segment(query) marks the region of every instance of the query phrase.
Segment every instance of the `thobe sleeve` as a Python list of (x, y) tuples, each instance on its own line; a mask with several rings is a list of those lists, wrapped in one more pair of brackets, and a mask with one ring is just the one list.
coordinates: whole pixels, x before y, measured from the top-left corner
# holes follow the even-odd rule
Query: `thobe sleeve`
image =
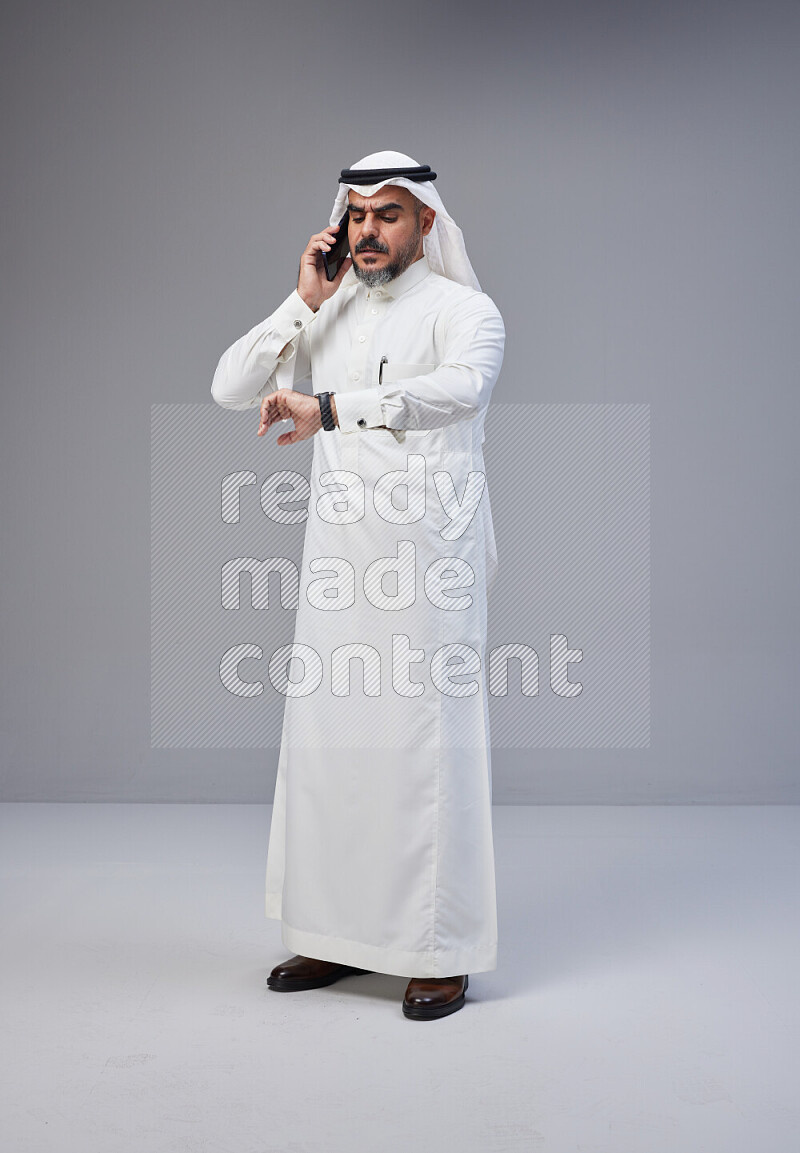
[(297, 384), (310, 376), (310, 360), (306, 330), (317, 315), (295, 291), (267, 318), (258, 324), (226, 350), (220, 359), (213, 380), (211, 390), (213, 400), (224, 408), (243, 409), (259, 406), (264, 395), (279, 388), (277, 380), (280, 367), (295, 358), (293, 383)]
[(335, 398), (340, 431), (346, 433), (383, 425), (392, 430), (428, 430), (471, 419), (486, 409), (502, 363), (505, 334), (502, 318), (494, 303), (485, 294), (478, 293), (445, 310), (440, 319), (443, 329), (444, 357), (433, 372), (401, 380), (386, 386), (336, 393)]

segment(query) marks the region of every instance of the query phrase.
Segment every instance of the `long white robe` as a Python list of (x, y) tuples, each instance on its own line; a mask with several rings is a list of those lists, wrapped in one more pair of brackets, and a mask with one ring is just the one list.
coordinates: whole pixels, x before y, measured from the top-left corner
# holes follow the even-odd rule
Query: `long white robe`
[[(349, 280), (314, 314), (295, 291), (279, 308), (222, 354), (211, 395), (224, 408), (257, 408), (267, 391), (312, 380), (312, 391), (335, 391), (340, 428), (316, 433), (293, 654), (282, 670), (287, 697), (267, 859), (266, 915), (281, 920), (282, 942), (296, 953), (390, 974), (436, 977), (491, 970), (497, 965), (497, 919), (491, 811), (491, 766), (485, 661), (486, 597), (498, 566), (482, 450), (486, 409), (502, 363), (505, 330), (498, 309), (486, 295), (433, 273), (424, 257), (391, 282), (374, 290)], [(470, 473), (481, 497), (467, 528), (451, 528)], [(364, 661), (357, 659), (338, 662), (334, 650), (354, 645)], [(381, 560), (395, 557), (396, 578), (381, 574)]]

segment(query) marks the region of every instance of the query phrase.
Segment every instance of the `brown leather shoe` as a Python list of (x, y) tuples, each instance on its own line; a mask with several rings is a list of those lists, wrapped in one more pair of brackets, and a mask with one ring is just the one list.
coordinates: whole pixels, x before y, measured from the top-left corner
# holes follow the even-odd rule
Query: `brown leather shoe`
[(465, 993), (468, 986), (468, 975), (439, 978), (412, 978), (407, 987), (402, 1007), (405, 1016), (412, 1019), (419, 1020), (435, 1019), (449, 1014), (461, 1009), (465, 1001)]
[(372, 971), (332, 962), (296, 955), (272, 969), (267, 979), (268, 988), (278, 991), (296, 991), (328, 986), (348, 975), (367, 973)]

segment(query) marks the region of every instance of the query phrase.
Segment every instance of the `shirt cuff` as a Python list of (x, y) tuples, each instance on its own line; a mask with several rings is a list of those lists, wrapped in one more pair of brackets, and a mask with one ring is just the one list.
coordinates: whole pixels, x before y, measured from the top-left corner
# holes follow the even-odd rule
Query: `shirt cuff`
[(335, 401), (339, 430), (343, 433), (353, 433), (365, 428), (378, 427), (386, 424), (380, 401), (381, 388), (368, 388), (349, 392), (335, 392)]
[[(294, 342), (306, 326), (313, 321), (317, 314), (305, 302), (296, 290), (280, 306), (269, 319), (278, 336), (284, 339), (284, 343)], [(293, 343), (284, 353), (278, 357), (279, 362), (284, 362), (288, 360), (294, 355), (295, 349)]]

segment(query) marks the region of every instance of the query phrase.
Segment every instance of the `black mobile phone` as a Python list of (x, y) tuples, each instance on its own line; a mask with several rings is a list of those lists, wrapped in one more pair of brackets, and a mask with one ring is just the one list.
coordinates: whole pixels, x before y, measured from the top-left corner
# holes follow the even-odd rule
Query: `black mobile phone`
[(349, 216), (349, 207), (339, 222), (339, 227), (334, 244), (329, 252), (322, 252), (323, 263), (328, 281), (332, 281), (338, 272), (341, 262), (345, 259), (349, 252), (348, 230)]

